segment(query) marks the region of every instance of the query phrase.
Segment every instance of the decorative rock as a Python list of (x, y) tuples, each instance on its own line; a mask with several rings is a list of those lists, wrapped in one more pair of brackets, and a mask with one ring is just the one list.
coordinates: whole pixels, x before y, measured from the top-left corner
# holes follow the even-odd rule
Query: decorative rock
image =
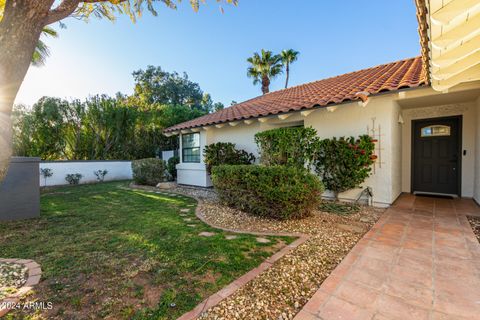
[(257, 237), (256, 240), (257, 242), (262, 243), (269, 243), (270, 241), (270, 240), (265, 238), (259, 237)]
[(364, 232), (363, 228), (357, 226), (351, 225), (341, 224), (337, 224), (337, 227), (342, 230), (349, 231), (349, 232), (362, 233)]
[(172, 189), (176, 188), (177, 184), (174, 182), (161, 182), (156, 185), (157, 188), (162, 189)]
[(200, 235), (198, 236), (210, 237), (215, 235), (215, 233), (211, 232), (202, 232), (198, 234)]

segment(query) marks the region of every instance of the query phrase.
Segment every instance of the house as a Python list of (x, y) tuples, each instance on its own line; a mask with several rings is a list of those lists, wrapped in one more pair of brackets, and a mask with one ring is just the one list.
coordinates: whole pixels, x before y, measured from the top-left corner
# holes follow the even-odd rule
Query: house
[[(389, 206), (402, 192), (442, 194), (473, 198), (480, 203), (480, 27), (480, 1), (464, 1), (416, 0), (422, 51), (421, 56), (390, 63), (270, 93), (235, 105), (225, 109), (166, 129), (166, 135), (180, 135), (181, 162), (177, 165), (178, 183), (206, 187), (212, 186), (202, 158), (202, 150), (206, 145), (217, 142), (233, 142), (241, 149), (258, 154), (253, 136), (258, 132), (274, 128), (303, 125), (315, 128), (321, 138), (368, 134), (376, 140), (376, 160), (372, 174), (363, 185), (373, 189), (373, 203), (378, 206)], [(340, 194), (341, 199), (356, 199), (361, 192), (360, 188)]]

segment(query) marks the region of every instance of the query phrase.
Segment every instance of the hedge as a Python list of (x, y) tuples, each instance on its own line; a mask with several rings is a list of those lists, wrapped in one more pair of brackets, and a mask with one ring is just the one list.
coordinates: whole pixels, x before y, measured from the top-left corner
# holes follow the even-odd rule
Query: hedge
[(230, 143), (218, 142), (206, 146), (204, 152), (204, 161), (206, 165), (208, 174), (211, 174), (211, 169), (215, 166), (225, 164), (233, 165), (250, 164), (255, 161), (255, 156), (251, 153), (249, 153), (244, 150), (240, 150), (236, 149), (236, 145), (234, 143)]
[(212, 168), (212, 181), (222, 203), (228, 206), (259, 216), (280, 219), (294, 219), (309, 216), (320, 203), (321, 195), (324, 189), (322, 184), (316, 176), (303, 169), (299, 169), (294, 167), (280, 166), (236, 165), (222, 165)]
[(278, 128), (260, 132), (255, 135), (255, 141), (259, 149), (260, 155), (260, 162), (265, 165), (283, 165), (294, 166), (298, 168), (303, 168), (312, 162), (315, 154), (315, 147), (319, 140), (316, 130), (310, 127), (286, 127), (284, 128)]
[(133, 180), (138, 184), (143, 185), (147, 185), (156, 186), (160, 182), (165, 181), (166, 166), (164, 161), (160, 159), (152, 158), (146, 158), (132, 161), (132, 166)]

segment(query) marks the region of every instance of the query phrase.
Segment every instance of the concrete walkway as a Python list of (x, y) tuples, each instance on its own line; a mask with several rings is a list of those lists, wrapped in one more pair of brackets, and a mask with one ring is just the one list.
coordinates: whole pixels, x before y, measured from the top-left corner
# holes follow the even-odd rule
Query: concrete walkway
[(465, 215), (480, 215), (480, 209), (472, 200), (462, 199), (453, 200), (406, 195), (402, 195), (355, 247), (324, 282), (312, 298), (295, 318), (296, 320), (315, 319), (331, 320), (384, 319), (414, 320), (480, 319), (480, 246), (467, 220)]

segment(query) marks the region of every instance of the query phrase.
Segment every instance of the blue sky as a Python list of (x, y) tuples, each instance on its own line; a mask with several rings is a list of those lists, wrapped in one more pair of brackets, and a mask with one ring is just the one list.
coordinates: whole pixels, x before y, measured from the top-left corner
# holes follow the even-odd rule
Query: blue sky
[[(115, 23), (92, 18), (88, 23), (70, 18), (65, 21), (68, 29), (58, 29), (60, 38), (46, 40), (51, 50), (51, 55), (44, 67), (31, 67), (17, 97), (16, 103), (32, 104), (43, 95), (82, 99), (90, 95), (104, 93), (112, 95), (118, 92), (129, 94), (133, 91), (132, 71), (151, 65), (157, 65), (168, 71), (187, 72), (191, 80), (198, 82), (203, 90), (211, 94), (213, 99), (229, 105), (232, 100), (239, 102), (261, 94), (260, 90), (246, 75), (247, 64), (246, 59), (254, 52), (264, 48), (278, 52), (286, 48), (292, 48), (300, 52), (299, 60), (292, 66), (290, 84), (295, 85), (418, 55), (420, 51), (414, 2), (410, 0), (391, 1), (379, 0), (360, 1), (356, 0), (331, 1), (323, 0), (239, 0), (239, 7), (224, 6), (225, 14), (221, 13), (215, 1), (207, 0), (207, 5), (202, 6), (200, 12), (194, 13), (185, 0), (175, 12), (158, 3), (158, 17), (153, 17), (147, 11), (135, 25), (126, 17), (119, 17)], [(272, 82), (271, 90), (281, 89), (284, 83), (284, 75)]]

